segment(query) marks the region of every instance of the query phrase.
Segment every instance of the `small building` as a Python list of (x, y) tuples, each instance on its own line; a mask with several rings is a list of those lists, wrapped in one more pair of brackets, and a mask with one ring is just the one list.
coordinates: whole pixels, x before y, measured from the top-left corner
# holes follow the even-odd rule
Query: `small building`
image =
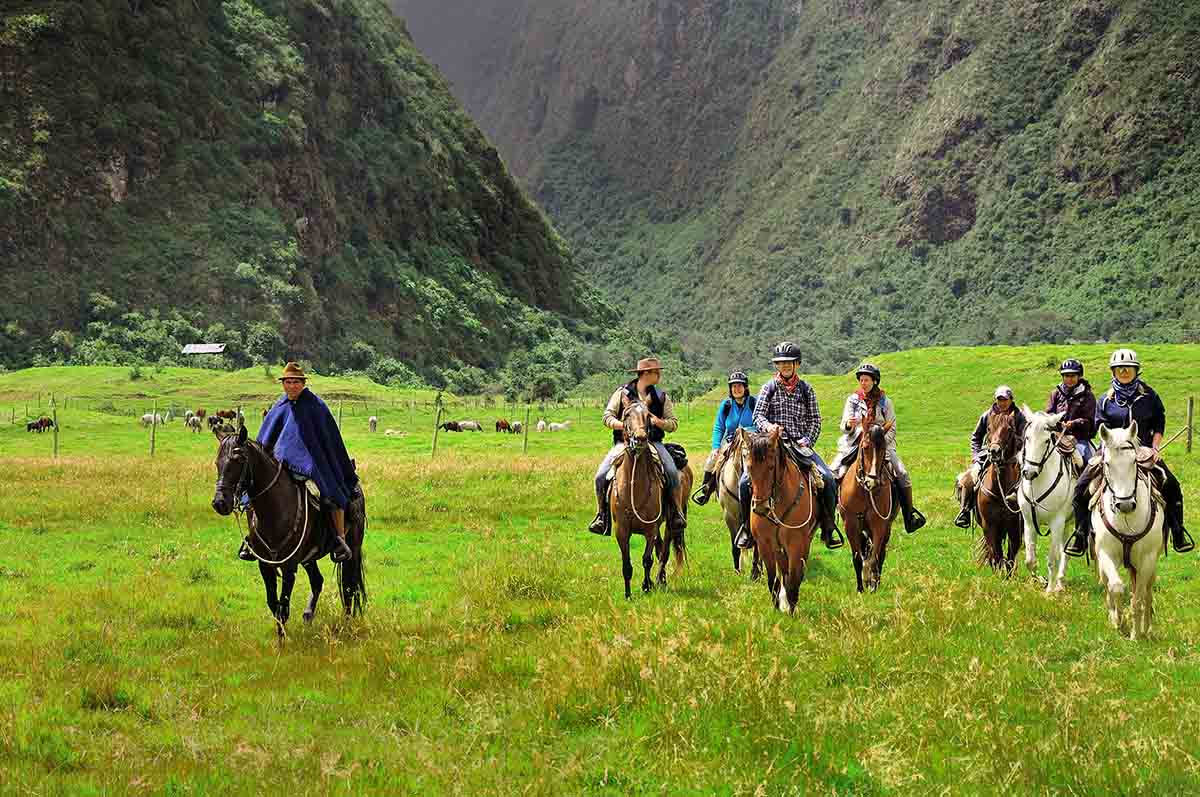
[(195, 344), (187, 344), (181, 349), (181, 354), (186, 355), (209, 354), (222, 354), (226, 348), (226, 344), (222, 343), (199, 343)]

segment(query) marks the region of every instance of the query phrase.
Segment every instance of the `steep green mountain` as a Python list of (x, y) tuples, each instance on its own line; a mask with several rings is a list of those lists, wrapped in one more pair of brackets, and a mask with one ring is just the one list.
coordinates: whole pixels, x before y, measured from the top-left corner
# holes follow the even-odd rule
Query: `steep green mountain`
[(572, 244), (581, 261), (614, 303), (640, 318), (663, 316), (689, 348), (703, 350), (719, 364), (759, 357), (767, 341), (788, 335), (805, 341), (817, 365), (842, 368), (864, 353), (921, 345), (1135, 337), (1145, 340), (1200, 340), (1200, 123), (1200, 5), (1162, 0), (909, 0), (576, 0), (392, 0), (421, 47), (439, 64), (470, 111)]
[(0, 366), (50, 359), (90, 363), (172, 360), (178, 343), (207, 338), (228, 342), (233, 361), (303, 358), (327, 368), (364, 368), (384, 357), (433, 378), (465, 365), (494, 369), (512, 352), (557, 334), (585, 340), (608, 311), (584, 282), (562, 241), (509, 175), (496, 151), (461, 110), (439, 74), (416, 50), (403, 26), (380, 0), (11, 0), (0, 12)]

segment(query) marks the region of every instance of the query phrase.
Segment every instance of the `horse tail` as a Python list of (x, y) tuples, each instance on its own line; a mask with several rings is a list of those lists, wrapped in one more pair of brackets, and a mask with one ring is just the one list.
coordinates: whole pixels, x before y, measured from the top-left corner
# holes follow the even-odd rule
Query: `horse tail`
[(687, 564), (687, 551), (684, 531), (680, 531), (672, 534), (671, 543), (674, 553), (674, 561), (673, 576), (678, 577)]

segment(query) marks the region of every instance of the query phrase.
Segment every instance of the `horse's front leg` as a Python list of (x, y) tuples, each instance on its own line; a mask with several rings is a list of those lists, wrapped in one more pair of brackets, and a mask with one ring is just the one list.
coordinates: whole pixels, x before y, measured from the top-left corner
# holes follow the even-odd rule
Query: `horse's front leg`
[(616, 535), (622, 559), (622, 571), (624, 582), (625, 596), (628, 600), (631, 596), (631, 580), (633, 571), (630, 553), (630, 534), (626, 529), (618, 525)]
[(761, 577), (763, 568), (762, 558), (759, 552), (757, 545), (753, 549), (753, 557), (750, 577), (752, 581), (757, 580)]
[(303, 619), (305, 623), (309, 623), (314, 619), (316, 607), (323, 587), (323, 577), (316, 561), (309, 561), (302, 564), (309, 578), (311, 594), (310, 599), (303, 614)]
[(653, 584), (651, 575), (654, 561), (655, 550), (658, 543), (658, 537), (657, 530), (652, 528), (647, 530), (645, 535), (646, 543), (642, 559), (644, 571), (644, 578), (642, 584), (642, 591), (646, 593), (651, 591)]
[(260, 573), (265, 587), (268, 608), (274, 618), (278, 621), (279, 608), (277, 575), (276, 567), (259, 562)]
[(1068, 515), (1060, 512), (1058, 518), (1052, 523), (1047, 568), (1047, 592), (1059, 592), (1065, 590), (1065, 576), (1067, 561), (1065, 554), (1065, 526)]
[(1033, 520), (1033, 514), (1035, 510), (1029, 507), (1022, 507), (1022, 517), (1024, 532), (1025, 563), (1030, 576), (1038, 580), (1036, 548), (1036, 532)]
[(670, 543), (666, 536), (660, 536), (656, 544), (656, 549), (658, 558), (660, 565), (657, 579), (657, 583), (661, 586), (666, 586), (666, 571), (667, 563), (670, 557), (670, 552), (671, 548)]
[(282, 567), (282, 580), (278, 611), (277, 616), (281, 625), (286, 625), (290, 615), (290, 601), (295, 582), (297, 570), (297, 566), (293, 564)]

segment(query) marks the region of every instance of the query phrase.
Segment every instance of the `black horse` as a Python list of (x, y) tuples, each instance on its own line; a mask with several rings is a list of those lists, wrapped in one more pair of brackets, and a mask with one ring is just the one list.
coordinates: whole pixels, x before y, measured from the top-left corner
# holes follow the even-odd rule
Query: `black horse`
[[(219, 443), (216, 465), (218, 475), (212, 506), (222, 517), (241, 510), (243, 497), (250, 498), (246, 512), (248, 528), (247, 545), (257, 558), (265, 587), (268, 607), (277, 621), (277, 631), (281, 637), (289, 615), (290, 600), (298, 567), (303, 566), (310, 578), (311, 596), (303, 615), (305, 622), (312, 621), (324, 581), (316, 561), (330, 553), (332, 529), (303, 485), (293, 480), (284, 466), (258, 443), (248, 439), (245, 426), (235, 434), (216, 433)], [(345, 614), (361, 614), (366, 602), (362, 549), (366, 526), (365, 499), (360, 488), (346, 510), (346, 541), (354, 554), (348, 561), (334, 565)], [(282, 593), (277, 591), (277, 573), (282, 573)]]

